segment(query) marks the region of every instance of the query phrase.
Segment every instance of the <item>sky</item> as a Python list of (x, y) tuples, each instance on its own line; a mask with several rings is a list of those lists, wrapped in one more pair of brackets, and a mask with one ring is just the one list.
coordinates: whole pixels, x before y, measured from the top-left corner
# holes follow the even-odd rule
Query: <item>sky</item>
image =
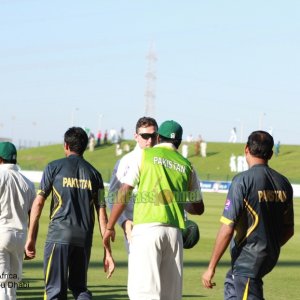
[[(159, 124), (166, 120), (174, 119), (182, 125), (185, 139), (189, 134), (196, 138), (199, 134), (208, 142), (228, 142), (233, 126), (237, 129), (238, 142), (244, 142), (252, 131), (260, 129), (272, 132), (275, 141), (284, 144), (300, 144), (300, 107), (299, 103), (300, 87), (300, 0), (280, 1), (255, 1), (153, 0), (94, 0), (84, 1), (54, 0), (50, 1), (30, 0), (0, 0), (0, 137), (10, 138), (17, 144), (51, 143), (62, 142), (64, 133), (70, 126), (81, 126), (93, 132), (125, 128), (125, 138), (133, 138), (136, 121), (145, 114), (147, 85), (153, 94), (151, 114)], [(147, 72), (155, 76), (155, 80), (146, 79)], [(149, 60), (150, 51), (155, 54), (156, 60)]]

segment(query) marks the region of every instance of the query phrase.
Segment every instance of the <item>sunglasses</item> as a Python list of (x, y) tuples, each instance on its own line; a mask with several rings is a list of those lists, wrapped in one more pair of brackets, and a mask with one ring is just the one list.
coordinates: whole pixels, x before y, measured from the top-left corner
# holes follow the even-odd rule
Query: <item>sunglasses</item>
[(153, 139), (157, 137), (157, 133), (155, 132), (153, 133), (139, 133), (139, 134), (144, 140), (148, 140), (149, 138)]

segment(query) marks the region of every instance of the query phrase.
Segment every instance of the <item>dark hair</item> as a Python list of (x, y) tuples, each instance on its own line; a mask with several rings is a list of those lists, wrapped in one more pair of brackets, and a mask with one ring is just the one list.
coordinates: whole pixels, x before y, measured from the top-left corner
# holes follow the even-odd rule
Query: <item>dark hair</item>
[(16, 159), (8, 160), (4, 159), (1, 157), (3, 161), (3, 164), (17, 164), (17, 160)]
[(145, 127), (154, 126), (156, 131), (158, 130), (158, 126), (156, 120), (154, 118), (148, 117), (142, 117), (137, 121), (136, 126), (136, 133), (138, 133), (138, 129), (142, 127)]
[(173, 144), (176, 148), (177, 149), (178, 149), (180, 145), (182, 140), (180, 139), (175, 139), (167, 138), (163, 136), (159, 135), (159, 142), (161, 143), (165, 142)]
[(88, 138), (87, 134), (83, 128), (79, 127), (71, 127), (65, 132), (64, 137), (64, 142), (69, 146), (70, 150), (78, 154), (79, 155), (83, 155), (83, 154), (87, 147), (88, 143)]
[(253, 131), (248, 138), (247, 145), (252, 156), (267, 160), (269, 160), (273, 154), (272, 149), (274, 145), (274, 141), (272, 136), (267, 132), (263, 131)]

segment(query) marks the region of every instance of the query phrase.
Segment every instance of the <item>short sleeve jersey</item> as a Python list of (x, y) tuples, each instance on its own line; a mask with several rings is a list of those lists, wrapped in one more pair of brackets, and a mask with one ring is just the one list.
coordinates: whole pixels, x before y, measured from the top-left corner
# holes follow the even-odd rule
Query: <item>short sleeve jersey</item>
[(293, 193), (292, 186), (286, 178), (266, 165), (262, 164), (258, 164), (253, 166), (248, 170), (237, 175), (233, 180), (228, 193), (221, 221), (221, 222), (235, 227), (236, 234), (231, 243), (231, 250), (233, 274), (255, 278), (261, 278), (266, 274), (270, 272), (276, 264), (280, 253), (280, 243), (283, 227), (294, 225), (293, 200)]
[(94, 209), (98, 210), (101, 207), (105, 207), (103, 184), (102, 178), (100, 173), (82, 157), (75, 155), (71, 155), (66, 158), (54, 161), (48, 164), (44, 171), (40, 187), (38, 194), (46, 198), (51, 194), (52, 196), (50, 211), (50, 220), (47, 238), (47, 241), (65, 244), (71, 244), (77, 246), (86, 246), (91, 245), (95, 219)]
[(9, 229), (14, 229), (22, 231), (27, 233), (28, 221), (28, 214), (31, 209), (32, 204), (35, 197), (36, 196), (34, 184), (28, 179), (19, 172), (19, 168), (14, 164), (0, 164), (0, 230), (6, 231)]

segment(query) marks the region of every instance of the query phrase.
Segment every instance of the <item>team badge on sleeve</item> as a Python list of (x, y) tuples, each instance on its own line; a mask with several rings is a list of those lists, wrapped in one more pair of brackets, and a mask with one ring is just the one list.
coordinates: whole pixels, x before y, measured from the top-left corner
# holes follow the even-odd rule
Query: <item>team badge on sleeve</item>
[(231, 200), (230, 199), (226, 199), (225, 206), (225, 208), (223, 209), (228, 210), (229, 209), (231, 204)]

